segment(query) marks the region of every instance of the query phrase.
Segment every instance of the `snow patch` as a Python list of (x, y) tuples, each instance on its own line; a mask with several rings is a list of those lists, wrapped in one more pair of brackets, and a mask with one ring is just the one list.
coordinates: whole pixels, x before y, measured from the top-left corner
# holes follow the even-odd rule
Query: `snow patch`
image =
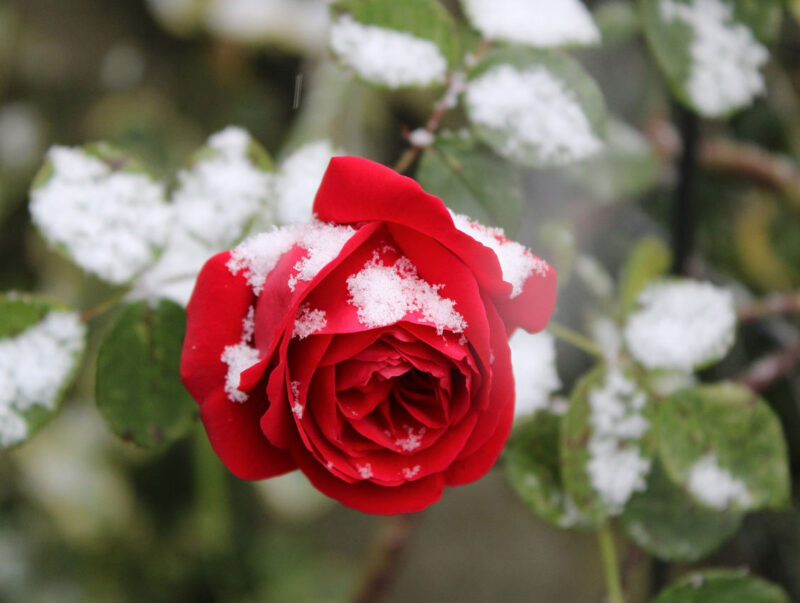
[(404, 428), (408, 435), (404, 438), (399, 438), (395, 440), (395, 446), (406, 452), (412, 452), (420, 447), (424, 436), (426, 433), (426, 427), (420, 427), (417, 431), (405, 424)]
[(521, 244), (506, 238), (504, 232), (501, 228), (488, 227), (473, 221), (463, 215), (451, 213), (456, 228), (468, 235), (480, 243), (494, 251), (500, 264), (504, 280), (512, 285), (511, 300), (521, 294), (528, 278), (534, 274), (543, 279), (547, 276), (549, 266), (547, 262), (535, 256)]
[(242, 372), (250, 368), (260, 360), (258, 350), (251, 345), (254, 332), (254, 321), (255, 309), (251, 306), (242, 322), (242, 334), (240, 342), (234, 345), (226, 346), (221, 356), (220, 360), (228, 366), (224, 389), (229, 398), (232, 402), (243, 403), (247, 401), (249, 397), (247, 393), (238, 389), (240, 384)]
[(689, 471), (688, 486), (691, 493), (700, 501), (708, 506), (720, 510), (726, 509), (729, 505), (734, 504), (743, 507), (749, 507), (752, 503), (751, 495), (744, 482), (732, 476), (730, 472), (720, 466), (716, 455), (712, 452), (705, 455), (692, 465)]
[(313, 219), (312, 213), (313, 203), (320, 184), (331, 158), (339, 154), (327, 139), (305, 144), (290, 155), (283, 162), (275, 183), (277, 205), (276, 209), (278, 222), (282, 224), (305, 223)]
[(421, 469), (421, 465), (415, 465), (412, 467), (406, 467), (402, 469), (401, 473), (403, 478), (407, 480), (411, 480), (416, 477), (419, 473)]
[(651, 369), (659, 368), (676, 369), (688, 371), (700, 365), (721, 359), (728, 351), (734, 342), (736, 319), (733, 297), (730, 292), (705, 282), (685, 280), (672, 282), (666, 281), (658, 282), (647, 287), (638, 298), (639, 309), (629, 318), (624, 334), (628, 348), (639, 362)]
[(465, 96), (468, 113), (473, 123), (502, 135), (505, 142), (497, 149), (507, 158), (529, 160), (530, 156), (554, 165), (562, 165), (591, 156), (603, 148), (603, 144), (597, 137), (575, 94), (544, 67), (533, 66), (520, 70), (507, 64), (496, 66), (469, 82)]
[(661, 0), (659, 7), (663, 18), (669, 22), (680, 21), (692, 30), (693, 37), (690, 48), (691, 68), (686, 87), (692, 102), (701, 114), (710, 117), (720, 116), (734, 109), (745, 106), (766, 89), (760, 69), (769, 59), (769, 52), (754, 36), (749, 27), (735, 21), (732, 6), (719, 0), (694, 0), (687, 4), (673, 0)]
[(12, 337), (0, 340), (0, 404), (0, 446), (5, 447), (21, 442), (28, 436), (28, 425), (22, 414), (35, 407), (52, 410), (55, 406), (59, 395), (76, 366), (83, 349), (86, 329), (75, 312), (53, 311), (37, 324)]
[(116, 171), (105, 162), (81, 149), (57, 146), (50, 149), (47, 156), (53, 171), (44, 185), (32, 191), (30, 206), (31, 218), (48, 242), (63, 249), (82, 268), (111, 283), (118, 284), (125, 283), (153, 262), (159, 247), (165, 242), (170, 224), (171, 211), (165, 202), (163, 186), (144, 174), (127, 171)]
[(447, 62), (437, 46), (432, 41), (420, 38), (408, 33), (360, 23), (348, 15), (343, 15), (332, 25), (330, 33), (330, 47), (343, 62), (365, 80), (392, 88), (398, 88), (406, 86), (424, 86), (444, 81), (447, 70)]
[(646, 479), (651, 467), (651, 461), (642, 456), (638, 443), (650, 428), (649, 421), (641, 414), (647, 400), (645, 393), (618, 370), (612, 368), (606, 374), (603, 384), (589, 392), (590, 420), (592, 431), (588, 445), (590, 457), (586, 467), (592, 486), (612, 514), (620, 514), (634, 491), (643, 491), (646, 487)]
[(551, 394), (562, 386), (556, 368), (556, 354), (554, 337), (545, 331), (532, 335), (519, 328), (509, 340), (516, 395), (515, 417), (529, 415), (543, 409), (549, 409)]
[(579, 0), (478, 0), (461, 0), (465, 13), (474, 27), (483, 33), (485, 37), (500, 39), (516, 43), (538, 47), (550, 47), (566, 45), (581, 45), (594, 44), (600, 41), (600, 34), (588, 10)]
[(386, 267), (376, 251), (373, 257), (360, 272), (350, 276), (346, 281), (350, 297), (348, 302), (356, 306), (359, 320), (365, 327), (374, 328), (393, 324), (401, 320), (409, 313), (420, 312), (423, 320), (434, 324), (439, 334), (446, 330), (458, 333), (463, 332), (467, 326), (465, 319), (455, 308), (456, 301), (440, 296), (438, 292), (442, 285), (431, 285), (418, 277), (417, 269), (407, 257), (398, 258), (393, 265)]
[(357, 470), (361, 478), (366, 480), (372, 478), (373, 474), (371, 463), (366, 463), (362, 465), (357, 465)]
[(325, 328), (327, 324), (326, 312), (319, 309), (313, 309), (306, 303), (300, 306), (295, 322), (292, 337), (295, 338), (303, 339)]

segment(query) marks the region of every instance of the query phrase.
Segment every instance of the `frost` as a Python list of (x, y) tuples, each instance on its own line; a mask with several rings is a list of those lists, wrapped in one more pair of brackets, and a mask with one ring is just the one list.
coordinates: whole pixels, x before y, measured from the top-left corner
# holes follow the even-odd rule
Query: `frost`
[(307, 304), (303, 304), (299, 309), (295, 322), (292, 337), (295, 338), (303, 339), (323, 329), (327, 326), (326, 312), (318, 309), (311, 309)]
[(470, 220), (466, 215), (452, 214), (453, 222), (458, 229), (495, 252), (501, 267), (504, 280), (512, 285), (511, 300), (522, 293), (525, 283), (531, 275), (535, 274), (544, 279), (548, 272), (548, 263), (532, 254), (522, 245), (505, 237), (504, 231), (500, 228), (491, 228)]
[(534, 66), (519, 70), (506, 63), (492, 68), (469, 83), (466, 92), (466, 104), (470, 118), (473, 123), (501, 134), (505, 142), (497, 149), (508, 158), (528, 160), (529, 155), (553, 165), (561, 165), (590, 156), (601, 150), (604, 144), (593, 134), (592, 127), (575, 94), (545, 68)]
[(0, 446), (9, 446), (20, 442), (27, 437), (28, 429), (23, 414), (35, 407), (51, 410), (55, 407), (59, 395), (73, 371), (83, 350), (86, 330), (75, 312), (53, 311), (37, 324), (15, 336), (0, 340), (0, 441)]
[(366, 463), (363, 465), (357, 465), (357, 470), (361, 478), (366, 480), (372, 478), (373, 475), (371, 463)]
[(692, 42), (690, 47), (691, 67), (686, 87), (693, 104), (703, 115), (710, 117), (719, 116), (750, 103), (754, 97), (762, 93), (765, 87), (763, 78), (759, 70), (768, 60), (769, 54), (766, 48), (756, 40), (752, 32), (746, 25), (735, 22), (731, 6), (719, 0), (694, 0), (687, 4), (673, 0), (661, 0), (660, 5), (661, 14), (667, 22), (680, 21), (692, 30)]
[(252, 306), (243, 320), (242, 327), (242, 336), (240, 342), (234, 345), (226, 346), (221, 356), (220, 360), (228, 366), (224, 389), (230, 401), (241, 403), (248, 401), (248, 394), (238, 389), (240, 384), (241, 373), (256, 364), (260, 359), (258, 350), (251, 346), (254, 332), (254, 317), (255, 311)]
[(55, 146), (47, 154), (53, 171), (44, 185), (32, 191), (30, 207), (32, 219), (49, 243), (62, 248), (82, 268), (111, 283), (120, 284), (130, 280), (153, 261), (159, 247), (164, 244), (169, 226), (170, 211), (164, 200), (164, 188), (145, 174), (128, 171), (117, 171), (100, 159), (81, 149)]
[(304, 410), (304, 406), (299, 402), (300, 394), (300, 388), (301, 384), (300, 381), (294, 380), (290, 382), (291, 400), (291, 406), (293, 414), (300, 420), (303, 418)]
[(550, 407), (550, 395), (562, 386), (558, 375), (555, 362), (556, 358), (555, 341), (547, 331), (532, 335), (519, 328), (509, 340), (516, 395), (515, 417), (528, 415)]
[(276, 179), (275, 186), (277, 201), (277, 219), (280, 224), (305, 223), (312, 220), (312, 209), (314, 200), (323, 176), (331, 158), (338, 154), (328, 140), (320, 140), (303, 146), (291, 154), (283, 163)]
[(343, 15), (331, 26), (330, 39), (331, 48), (343, 62), (365, 80), (393, 88), (408, 86), (424, 86), (444, 81), (447, 69), (447, 63), (436, 44), (408, 33), (360, 23), (348, 15)]
[(671, 282), (658, 282), (646, 288), (638, 298), (639, 308), (630, 318), (625, 329), (625, 338), (628, 348), (638, 361), (649, 368), (664, 368), (688, 370), (722, 358), (733, 344), (736, 320), (733, 298), (730, 292), (707, 283), (686, 280)]
[(649, 421), (641, 414), (647, 400), (644, 393), (618, 370), (612, 369), (606, 373), (603, 385), (590, 391), (589, 396), (591, 434), (588, 444), (590, 458), (586, 466), (592, 486), (612, 514), (620, 514), (633, 492), (645, 490), (647, 477), (652, 463), (643, 457), (639, 449), (638, 442), (649, 430)]
[(408, 313), (419, 312), (423, 320), (434, 324), (440, 334), (445, 330), (460, 333), (466, 329), (466, 322), (461, 314), (455, 310), (455, 301), (440, 296), (438, 292), (441, 285), (433, 286), (418, 277), (417, 269), (407, 257), (400, 257), (392, 266), (386, 266), (379, 258), (377, 252), (359, 273), (350, 276), (346, 281), (350, 297), (348, 301), (357, 307), (359, 321), (370, 329), (393, 324), (403, 319)]
[(399, 438), (395, 440), (395, 445), (405, 452), (412, 452), (420, 447), (424, 436), (426, 432), (426, 427), (420, 427), (419, 430), (414, 430), (411, 426), (404, 426), (407, 432), (407, 436), (404, 438)]
[(715, 509), (724, 510), (732, 503), (742, 507), (749, 507), (752, 501), (750, 493), (742, 481), (733, 477), (730, 472), (720, 466), (715, 453), (708, 453), (699, 459), (689, 470), (688, 487), (691, 493), (701, 502)]
[(224, 38), (250, 43), (279, 43), (292, 49), (305, 51), (320, 49), (320, 41), (324, 39), (329, 22), (328, 6), (325, 0), (305, 0), (301, 2), (294, 0), (210, 0), (206, 13), (206, 25), (212, 33)]
[(402, 469), (401, 473), (403, 478), (407, 480), (411, 480), (418, 475), (421, 469), (421, 465), (415, 465), (412, 467), (406, 467)]
[(340, 253), (343, 247), (356, 231), (350, 227), (317, 222), (309, 224), (289, 225), (250, 237), (232, 251), (227, 267), (234, 275), (243, 272), (256, 295), (260, 294), (267, 276), (274, 268), (282, 255), (297, 245), (307, 250), (306, 256), (295, 264), (294, 269), (296, 273), (291, 276), (287, 284), (293, 292), (300, 280), (311, 280)]
[(236, 127), (228, 127), (210, 137), (202, 156), (188, 169), (181, 171), (178, 176), (179, 185), (173, 196), (177, 222), (187, 232), (212, 246), (221, 249), (230, 245), (241, 237), (247, 224), (257, 214), (271, 213), (269, 203), (271, 182), (269, 174), (259, 167), (248, 154), (253, 141), (248, 132)]
[(548, 47), (577, 44), (585, 45), (599, 42), (600, 34), (589, 12), (579, 0), (462, 0), (464, 10), (471, 23), (488, 38), (495, 38), (537, 47)]

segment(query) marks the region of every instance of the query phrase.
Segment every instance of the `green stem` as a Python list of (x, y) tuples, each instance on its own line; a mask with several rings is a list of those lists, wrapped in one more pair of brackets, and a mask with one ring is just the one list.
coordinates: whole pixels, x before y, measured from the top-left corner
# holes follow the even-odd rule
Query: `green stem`
[(548, 325), (547, 330), (556, 337), (568, 343), (590, 355), (602, 358), (603, 354), (601, 350), (592, 340), (568, 327), (552, 321)]
[(195, 522), (197, 533), (197, 539), (204, 554), (211, 555), (230, 550), (232, 546), (232, 517), (226, 481), (226, 471), (212, 450), (205, 432), (202, 428), (198, 428), (192, 442), (194, 458)]
[(128, 289), (122, 289), (107, 299), (92, 307), (82, 311), (80, 317), (83, 322), (88, 322), (109, 310), (119, 303), (125, 296), (128, 293)]
[(620, 580), (620, 575), (616, 550), (612, 533), (608, 524), (604, 524), (597, 532), (598, 541), (602, 559), (609, 603), (625, 603)]

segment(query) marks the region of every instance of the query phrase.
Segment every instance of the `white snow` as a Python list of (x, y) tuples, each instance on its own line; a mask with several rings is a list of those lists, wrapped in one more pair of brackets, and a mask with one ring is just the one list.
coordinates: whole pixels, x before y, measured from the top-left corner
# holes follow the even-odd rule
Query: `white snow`
[(51, 410), (55, 407), (60, 392), (64, 389), (67, 380), (75, 369), (83, 349), (86, 330), (76, 313), (63, 311), (51, 311), (42, 321), (13, 337), (0, 339), (0, 440), (0, 447), (10, 446), (24, 440), (28, 433), (27, 424), (22, 414), (34, 407), (40, 407)]
[(240, 384), (241, 374), (260, 360), (258, 350), (251, 345), (255, 326), (254, 321), (255, 309), (251, 306), (242, 322), (242, 334), (240, 342), (234, 345), (226, 346), (221, 356), (220, 360), (228, 366), (224, 388), (227, 395), (232, 402), (242, 403), (247, 401), (249, 397), (247, 393), (238, 389)]
[(639, 362), (651, 369), (658, 368), (689, 370), (720, 359), (728, 352), (734, 341), (736, 318), (733, 298), (730, 292), (705, 282), (683, 280), (679, 281), (661, 281), (647, 287), (640, 295), (638, 300), (639, 308), (629, 319), (625, 329), (625, 340), (630, 351)]
[(128, 281), (154, 261), (158, 248), (164, 244), (168, 232), (171, 213), (165, 202), (163, 186), (144, 174), (127, 171), (115, 171), (103, 161), (81, 149), (55, 146), (47, 153), (54, 172), (44, 185), (32, 191), (30, 209), (33, 221), (50, 244), (63, 249), (77, 265), (111, 283), (120, 284)]
[(314, 200), (323, 176), (332, 157), (339, 154), (328, 140), (320, 140), (304, 145), (295, 151), (284, 160), (275, 181), (276, 199), (276, 213), (278, 223), (283, 224), (302, 223), (309, 222), (313, 219), (312, 210)]
[(504, 280), (512, 285), (511, 300), (522, 293), (526, 281), (534, 274), (542, 278), (547, 276), (547, 262), (536, 257), (522, 245), (505, 237), (504, 231), (500, 228), (488, 227), (470, 220), (467, 216), (451, 213), (454, 223), (458, 229), (494, 251), (499, 261), (502, 271)]
[(376, 252), (371, 260), (367, 262), (361, 271), (348, 277), (347, 284), (350, 297), (348, 302), (356, 306), (360, 323), (369, 328), (374, 328), (393, 324), (401, 320), (409, 313), (420, 312), (424, 321), (432, 323), (440, 334), (445, 330), (460, 333), (466, 329), (467, 325), (463, 317), (455, 308), (456, 302), (439, 295), (438, 291), (442, 285), (431, 285), (419, 277), (416, 268), (408, 258), (400, 257), (392, 266), (386, 266)]
[(254, 141), (246, 131), (237, 127), (228, 127), (210, 137), (201, 157), (189, 168), (180, 172), (178, 176), (179, 185), (173, 196), (177, 222), (184, 230), (207, 244), (221, 249), (231, 245), (241, 238), (248, 223), (259, 213), (263, 219), (269, 219), (273, 213), (270, 205), (271, 187), (271, 176), (257, 165), (248, 155), (248, 150)]
[(546, 47), (593, 44), (600, 41), (600, 34), (589, 12), (580, 0), (462, 0), (462, 5), (471, 24), (488, 38), (496, 38), (516, 43), (538, 47)]
[(720, 466), (716, 455), (712, 452), (700, 458), (690, 469), (687, 484), (690, 492), (701, 502), (716, 509), (723, 510), (732, 504), (742, 507), (749, 507), (752, 502), (751, 495), (744, 482), (732, 476), (730, 472)]
[(592, 430), (588, 445), (590, 457), (586, 467), (592, 486), (612, 514), (620, 514), (633, 492), (645, 490), (647, 477), (651, 467), (651, 461), (642, 456), (638, 443), (650, 428), (649, 421), (641, 414), (647, 400), (646, 395), (617, 369), (611, 369), (607, 372), (603, 385), (589, 392), (590, 420)]
[(331, 261), (340, 253), (343, 247), (356, 231), (352, 227), (316, 222), (308, 224), (289, 225), (250, 237), (233, 250), (227, 266), (234, 275), (243, 271), (255, 294), (260, 293), (267, 275), (271, 272), (283, 254), (290, 250), (295, 244), (307, 250), (306, 256), (297, 262), (293, 268), (296, 272), (291, 275), (287, 284), (293, 292), (298, 282), (311, 280)]
[(326, 312), (319, 309), (313, 309), (306, 303), (300, 306), (295, 322), (292, 337), (295, 338), (303, 339), (325, 328), (327, 324)]
[(404, 427), (407, 433), (406, 438), (399, 438), (395, 440), (395, 445), (405, 452), (412, 452), (420, 447), (423, 438), (427, 431), (425, 427), (420, 427), (417, 431), (411, 427), (406, 425)]
[(603, 149), (603, 144), (597, 137), (575, 94), (557, 77), (541, 66), (532, 66), (520, 70), (506, 63), (494, 67), (469, 82), (465, 96), (466, 106), (471, 122), (503, 136), (505, 142), (497, 149), (506, 157), (530, 162), (530, 156), (553, 165), (562, 165), (590, 156)]
[(410, 133), (408, 137), (409, 143), (413, 146), (421, 148), (425, 148), (431, 146), (433, 143), (435, 138), (433, 133), (424, 128), (417, 128)]
[(531, 334), (519, 328), (509, 340), (516, 395), (515, 417), (529, 415), (543, 409), (550, 409), (550, 396), (562, 386), (556, 368), (556, 353), (554, 337), (546, 332)]
[(447, 62), (437, 46), (432, 41), (420, 38), (408, 33), (360, 23), (348, 15), (342, 15), (332, 26), (330, 32), (330, 47), (344, 64), (351, 68), (361, 77), (368, 81), (392, 88), (398, 88), (406, 86), (424, 86), (444, 81), (447, 70)]
[(359, 474), (362, 479), (370, 479), (373, 475), (371, 463), (364, 463), (366, 464), (356, 466), (357, 470)]
[(606, 316), (599, 316), (591, 322), (591, 327), (592, 338), (599, 348), (606, 363), (611, 366), (616, 366), (618, 362), (622, 348), (622, 335), (618, 326), (612, 319)]
[(680, 21), (692, 30), (692, 40), (690, 48), (691, 68), (686, 86), (692, 102), (701, 114), (710, 117), (721, 116), (734, 109), (745, 106), (766, 89), (760, 69), (767, 63), (769, 52), (754, 36), (751, 30), (744, 24), (734, 21), (732, 6), (719, 0), (693, 0), (687, 4), (673, 0), (660, 0), (660, 12), (667, 22)]
[(416, 477), (419, 473), (421, 469), (421, 465), (415, 465), (412, 467), (406, 467), (402, 469), (401, 473), (403, 478), (407, 480), (411, 480)]

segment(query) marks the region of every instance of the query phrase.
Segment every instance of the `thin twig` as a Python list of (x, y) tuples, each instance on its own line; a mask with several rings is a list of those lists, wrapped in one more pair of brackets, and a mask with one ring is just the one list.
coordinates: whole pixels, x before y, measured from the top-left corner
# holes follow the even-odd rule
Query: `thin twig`
[(738, 380), (743, 385), (757, 392), (761, 392), (780, 379), (794, 372), (800, 363), (800, 338), (796, 342), (776, 352), (766, 356), (757, 361), (748, 368)]
[(378, 536), (372, 562), (356, 595), (352, 598), (352, 603), (374, 603), (378, 601), (389, 592), (395, 581), (402, 564), (404, 556), (421, 514), (394, 515), (385, 517)]
[[(445, 94), (435, 104), (432, 112), (423, 129), (430, 134), (434, 135), (446, 113), (457, 104), (457, 98), (465, 84), (466, 76), (487, 52), (491, 44), (491, 39), (483, 39), (478, 47), (465, 64), (463, 70), (457, 71), (449, 77)], [(427, 147), (423, 145), (412, 145), (400, 156), (393, 169), (399, 173), (403, 173), (409, 169), (417, 158)]]
[(792, 292), (788, 293), (775, 293), (756, 301), (740, 306), (737, 312), (739, 323), (750, 322), (771, 316), (800, 313), (800, 292)]
[(598, 542), (602, 559), (608, 597), (609, 603), (624, 603), (624, 597), (620, 580), (619, 566), (612, 532), (607, 524), (600, 527), (597, 532)]

